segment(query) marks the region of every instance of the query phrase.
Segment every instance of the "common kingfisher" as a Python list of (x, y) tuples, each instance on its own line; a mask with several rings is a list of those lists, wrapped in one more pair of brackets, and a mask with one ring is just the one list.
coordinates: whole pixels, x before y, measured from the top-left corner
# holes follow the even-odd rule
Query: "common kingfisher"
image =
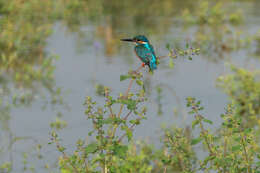
[(137, 56), (143, 63), (142, 64), (143, 68), (146, 64), (148, 66), (151, 72), (153, 72), (153, 70), (157, 69), (157, 58), (154, 51), (153, 47), (150, 43), (148, 39), (144, 36), (142, 35), (138, 35), (133, 38), (123, 39), (120, 40), (123, 41), (134, 42), (136, 45), (134, 49)]

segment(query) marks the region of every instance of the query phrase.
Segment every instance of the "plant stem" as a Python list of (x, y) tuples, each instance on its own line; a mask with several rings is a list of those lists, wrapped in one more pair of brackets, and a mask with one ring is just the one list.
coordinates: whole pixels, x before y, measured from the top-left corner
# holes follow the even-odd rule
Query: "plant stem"
[(164, 173), (168, 172), (167, 171), (167, 167), (165, 165), (164, 169)]
[[(122, 97), (125, 98), (129, 95), (128, 94), (132, 87), (134, 81), (133, 77), (130, 81), (127, 89), (124, 96)], [(124, 107), (124, 104), (121, 104), (120, 107), (119, 112), (117, 116), (119, 118), (121, 117), (122, 111)], [(112, 133), (111, 138), (113, 138), (116, 132), (116, 130), (118, 126), (117, 124), (115, 125), (114, 125)], [(140, 66), (135, 72), (139, 72), (143, 67), (144, 66)]]
[(207, 145), (207, 147), (211, 155), (212, 155), (216, 154), (213, 152), (207, 137), (206, 134), (207, 133), (206, 130), (205, 130), (203, 125), (201, 121), (202, 119), (203, 118), (199, 115), (196, 116), (197, 120), (199, 120), (200, 128), (201, 128), (201, 132), (203, 136), (203, 138), (204, 138)]
[(60, 150), (62, 148), (57, 140), (55, 140), (56, 146), (57, 147), (59, 151), (61, 151), (62, 154), (64, 159), (69, 161), (69, 162), (73, 169), (75, 173), (79, 173), (79, 171), (77, 169), (66, 154), (65, 152)]
[(127, 115), (123, 118), (123, 120), (127, 120), (127, 119), (130, 115), (132, 113), (132, 109), (131, 111), (129, 111)]
[[(124, 134), (119, 138), (118, 143), (120, 143), (122, 139), (126, 136), (126, 133)], [(132, 131), (133, 131), (133, 127), (134, 128), (136, 124), (132, 124), (129, 129)], [(136, 119), (139, 120), (140, 120), (140, 118)]]
[[(226, 158), (227, 148), (227, 136), (225, 136), (224, 139), (224, 149), (223, 154), (224, 158)], [(227, 172), (226, 167), (226, 165), (224, 165), (224, 169), (223, 172), (226, 173)]]
[[(183, 169), (182, 158), (181, 160), (179, 153), (178, 155), (176, 151), (173, 151), (175, 155), (176, 155), (178, 160), (178, 164), (180, 168), (181, 171), (184, 171), (185, 169), (184, 167)], [(173, 145), (176, 149), (178, 147), (170, 135), (168, 135), (169, 142), (172, 144), (172, 147)]]
[[(134, 79), (131, 79), (129, 84), (128, 87), (128, 88), (124, 96), (122, 97), (126, 98), (127, 97), (130, 90), (132, 86)], [(120, 109), (117, 117), (120, 118), (124, 105), (125, 104), (121, 104), (120, 107)]]
[(246, 161), (247, 165), (247, 172), (250, 173), (251, 173), (251, 168), (249, 164), (249, 161), (247, 152), (245, 144), (246, 136), (243, 137), (241, 133), (241, 129), (240, 131), (240, 135), (243, 148)]

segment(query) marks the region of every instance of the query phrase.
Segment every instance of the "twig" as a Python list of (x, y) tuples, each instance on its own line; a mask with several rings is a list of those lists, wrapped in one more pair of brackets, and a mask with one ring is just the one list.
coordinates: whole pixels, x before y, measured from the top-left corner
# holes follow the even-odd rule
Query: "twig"
[(169, 56), (158, 56), (160, 57), (156, 57), (159, 59), (167, 58)]
[(111, 117), (114, 117), (113, 111), (110, 105), (109, 108), (109, 109)]
[[(184, 168), (183, 167), (182, 161), (180, 157), (176, 152), (175, 150), (174, 153), (176, 156), (177, 154), (178, 163), (181, 170), (183, 171), (186, 169)], [(168, 135), (169, 142), (175, 147), (177, 147), (179, 146), (175, 145), (176, 144), (173, 140), (171, 136)]]
[(132, 113), (132, 109), (131, 111), (129, 111), (127, 115), (123, 118), (123, 120), (127, 120), (127, 119), (130, 115)]
[[(219, 153), (217, 152), (214, 153), (213, 148), (212, 150), (212, 145), (211, 145), (209, 140), (208, 139), (207, 135), (207, 131), (205, 130), (203, 125), (202, 122), (202, 118), (204, 118), (200, 115), (197, 115), (199, 121), (200, 129), (201, 127), (201, 132), (205, 141), (206, 144), (211, 156), (215, 156)], [(220, 168), (217, 164), (217, 170), (218, 168), (220, 173), (221, 172)]]
[[(226, 158), (227, 148), (227, 138), (225, 135), (224, 140), (224, 150), (223, 154), (224, 158)], [(226, 167), (226, 166), (225, 164), (223, 172), (226, 173), (227, 172)]]
[(244, 152), (245, 157), (247, 164), (247, 172), (250, 173), (251, 173), (251, 168), (249, 164), (249, 161), (247, 152), (246, 148), (245, 143), (246, 136), (243, 137), (241, 133), (241, 128), (240, 131), (240, 135), (241, 139)]
[[(133, 77), (130, 81), (129, 86), (128, 84), (128, 89), (127, 89), (125, 94), (124, 97), (127, 97), (130, 90), (134, 81)], [(120, 109), (117, 117), (120, 118), (124, 105), (125, 104), (121, 104), (120, 107)], [(142, 66), (140, 66), (135, 72), (137, 73), (138, 72), (144, 67)]]
[[(110, 117), (113, 117), (114, 116), (113, 111), (111, 105), (107, 106), (109, 107), (110, 115)], [(106, 92), (105, 90), (105, 98), (106, 96), (108, 102), (109, 98), (108, 100), (109, 93), (108, 91)]]
[[(124, 96), (125, 97), (127, 97), (130, 90), (132, 86), (134, 80), (132, 79), (131, 79), (127, 90)], [(125, 104), (121, 104), (120, 107), (120, 109), (117, 117), (120, 118), (124, 105)]]
[(75, 172), (75, 173), (79, 173), (79, 172), (72, 162), (71, 161), (64, 151), (61, 150), (61, 148), (62, 148), (57, 140), (55, 140), (56, 146), (58, 149), (62, 154), (64, 159), (69, 161), (70, 164)]
[[(133, 84), (134, 81), (133, 77), (130, 81), (127, 89), (124, 96), (123, 97), (123, 98), (127, 97), (130, 90)], [(119, 119), (120, 117), (121, 116), (124, 105), (125, 104), (121, 104), (120, 107), (119, 112), (117, 116)], [(115, 125), (113, 129), (111, 137), (113, 138), (115, 134), (116, 130), (118, 126), (119, 125)], [(138, 72), (144, 67), (142, 66), (140, 66), (135, 72), (137, 73)]]
[(164, 169), (164, 173), (168, 172), (167, 171), (167, 167), (165, 165)]
[(203, 136), (207, 145), (208, 150), (209, 150), (211, 155), (212, 155), (216, 154), (213, 152), (207, 137), (206, 136), (206, 130), (205, 130), (203, 125), (201, 121), (201, 116), (199, 115), (197, 115), (197, 119), (198, 118), (201, 130), (202, 130)]
[[(118, 139), (118, 143), (120, 143), (122, 139), (126, 136), (126, 133), (125, 133)], [(136, 124), (132, 124), (132, 125), (129, 129), (132, 131), (135, 125)]]
[[(126, 133), (124, 134), (119, 138), (118, 143), (120, 143), (122, 139), (126, 136)], [(132, 124), (130, 128), (128, 128), (132, 131), (133, 131), (133, 127), (134, 128), (136, 124)], [(140, 120), (140, 118), (136, 119), (139, 120)]]

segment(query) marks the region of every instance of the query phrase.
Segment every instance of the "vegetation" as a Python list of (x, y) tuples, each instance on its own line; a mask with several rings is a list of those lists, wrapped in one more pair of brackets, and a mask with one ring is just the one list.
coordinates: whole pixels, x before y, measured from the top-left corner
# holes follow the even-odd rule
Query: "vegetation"
[[(149, 118), (147, 104), (151, 99), (147, 88), (146, 77), (152, 74), (144, 73), (142, 67), (138, 68), (120, 76), (120, 82), (129, 82), (126, 92), (115, 94), (119, 89), (97, 85), (97, 94), (103, 97), (104, 102), (97, 102), (93, 97), (87, 96), (84, 103), (86, 117), (92, 124), (86, 139), (78, 139), (75, 146), (71, 148), (65, 148), (59, 131), (67, 127), (67, 122), (62, 120), (61, 116), (67, 105), (63, 99), (64, 93), (61, 86), (57, 86), (54, 75), (55, 64), (59, 59), (57, 55), (53, 55), (46, 51), (47, 40), (52, 34), (54, 26), (59, 23), (70, 32), (77, 33), (79, 46), (84, 46), (82, 39), (91, 35), (104, 45), (104, 55), (111, 56), (118, 53), (123, 57), (127, 57), (128, 51), (119, 47), (118, 40), (123, 36), (122, 31), (130, 34), (143, 33), (152, 34), (157, 33), (157, 37), (162, 38), (176, 23), (187, 32), (192, 33), (192, 38), (188, 38), (183, 46), (183, 40), (166, 40), (172, 44), (166, 44), (167, 55), (159, 60), (160, 66), (167, 62), (168, 67), (173, 68), (180, 58), (188, 61), (201, 56), (210, 61), (216, 62), (228, 59), (231, 55), (241, 51), (246, 51), (246, 57), (259, 57), (259, 33), (247, 32), (244, 27), (247, 21), (243, 8), (233, 8), (243, 4), (257, 5), (256, 0), (241, 1), (237, 0), (219, 1), (202, 0), (195, 2), (191, 0), (180, 1), (163, 0), (158, 3), (147, 0), (142, 1), (136, 0), (123, 2), (116, 0), (111, 1), (103, 0), (76, 0), (72, 1), (62, 0), (51, 1), (29, 0), (0, 0), (0, 96), (0, 128), (2, 132), (0, 142), (0, 173), (16, 172), (13, 160), (13, 145), (18, 141), (28, 140), (27, 137), (16, 136), (10, 125), (12, 108), (25, 107), (29, 109), (38, 98), (44, 101), (43, 107), (53, 107), (58, 113), (56, 120), (50, 124), (52, 129), (50, 145), (43, 147), (50, 148), (55, 144), (59, 157), (55, 168), (45, 165), (46, 171), (51, 172), (55, 171), (63, 173), (108, 172), (163, 172), (190, 173), (194, 172), (255, 173), (260, 173), (260, 149), (259, 145), (260, 125), (260, 91), (259, 70), (251, 70), (234, 65), (229, 65), (231, 73), (218, 76), (217, 85), (227, 96), (229, 100), (221, 117), (222, 123), (218, 124), (209, 119), (200, 100), (187, 96), (186, 101), (192, 123), (184, 127), (173, 126), (162, 128), (160, 145), (156, 146), (144, 140), (136, 141), (134, 137), (136, 127), (142, 126), (144, 121)], [(22, 155), (24, 167), (22, 171), (38, 172), (39, 166), (33, 163), (33, 154), (24, 151)], [(163, 115), (162, 96), (163, 85), (156, 87), (159, 105), (158, 115)], [(38, 159), (45, 159), (41, 153), (43, 145), (40, 141), (35, 148)], [(95, 26), (93, 33), (88, 35), (83, 29), (87, 25)], [(128, 19), (128, 23), (122, 22), (123, 17)], [(158, 20), (159, 15), (162, 19)]]
[[(77, 148), (71, 156), (65, 152), (65, 148), (61, 146), (58, 135), (54, 132), (52, 134), (52, 142), (56, 144), (57, 148), (62, 154), (59, 160), (60, 169), (62, 173), (79, 172), (178, 172), (196, 172), (201, 171), (208, 172), (212, 171), (223, 172), (259, 172), (260, 168), (259, 155), (260, 150), (259, 143), (259, 139), (255, 137), (259, 135), (259, 127), (252, 127), (251, 123), (245, 118), (257, 120), (259, 106), (253, 104), (257, 104), (260, 102), (253, 100), (259, 98), (259, 91), (250, 92), (251, 97), (246, 99), (253, 99), (241, 105), (235, 101), (237, 98), (232, 99), (231, 103), (227, 105), (226, 112), (220, 116), (224, 120), (221, 126), (215, 131), (206, 126), (214, 123), (199, 112), (204, 109), (199, 101), (191, 97), (187, 98), (187, 106), (191, 109), (189, 113), (194, 117), (192, 124), (184, 128), (167, 128), (163, 130), (162, 142), (163, 146), (157, 150), (143, 141), (138, 144), (132, 139), (134, 127), (141, 124), (141, 120), (146, 119), (146, 107), (138, 106), (146, 100), (145, 93), (143, 89), (142, 74), (138, 71), (130, 71), (128, 75), (119, 77), (123, 80), (130, 77), (130, 83), (125, 95), (121, 94), (116, 100), (110, 96), (110, 89), (105, 86), (104, 91), (105, 105), (101, 106), (97, 106), (98, 103), (94, 102), (91, 97), (86, 97), (86, 116), (92, 121), (93, 127), (93, 131), (88, 132), (90, 136), (95, 135), (91, 143), (81, 140), (77, 141)], [(135, 94), (129, 92), (131, 87), (135, 81), (142, 88)], [(254, 83), (252, 78), (247, 77), (247, 82), (252, 81), (250, 88), (254, 88), (259, 82)], [(203, 159), (197, 156), (199, 149), (204, 148)], [(243, 78), (243, 70), (233, 69), (238, 71), (238, 78)], [(118, 114), (113, 107), (116, 103), (120, 105)], [(247, 92), (245, 87), (239, 90), (242, 96)], [(122, 109), (128, 109), (128, 114), (122, 115)], [(199, 135), (193, 132), (195, 129), (199, 129)], [(251, 112), (247, 112), (240, 112), (245, 109)], [(240, 82), (246, 84), (241, 81), (237, 80), (234, 82)], [(128, 140), (123, 142), (124, 137)], [(250, 113), (254, 114), (250, 118)], [(224, 78), (233, 78), (229, 76)], [(236, 87), (240, 85), (231, 85)]]

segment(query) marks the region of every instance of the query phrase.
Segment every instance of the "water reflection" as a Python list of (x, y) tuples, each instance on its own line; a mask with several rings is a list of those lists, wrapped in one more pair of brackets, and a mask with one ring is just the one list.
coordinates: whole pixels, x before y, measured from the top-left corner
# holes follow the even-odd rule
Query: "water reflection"
[[(62, 104), (61, 90), (56, 86), (53, 74), (55, 68), (54, 64), (56, 57), (48, 53), (45, 49), (47, 37), (51, 35), (52, 28), (51, 19), (47, 14), (52, 10), (49, 7), (54, 4), (32, 1), (27, 1), (25, 2), (13, 0), (14, 1), (0, 1), (0, 27), (1, 25), (0, 34), (0, 66), (1, 70), (0, 75), (0, 96), (0, 118), (1, 122), (0, 127), (1, 131), (0, 150), (4, 152), (0, 156), (1, 159), (0, 166), (5, 165), (4, 170), (12, 170), (13, 164), (13, 146), (17, 141), (26, 140), (29, 138), (22, 136), (16, 136), (16, 132), (11, 127), (11, 121), (14, 115), (12, 113), (16, 108), (29, 107), (40, 98), (44, 102), (43, 106), (47, 104), (55, 105)], [(20, 114), (17, 116), (26, 116)], [(0, 171), (2, 173), (2, 167)], [(6, 162), (9, 164), (4, 164)]]
[[(232, 11), (227, 14), (225, 10), (230, 10), (223, 5), (226, 1), (216, 7), (215, 13), (205, 16), (212, 4), (204, 4), (189, 0), (156, 0), (152, 3), (148, 0), (141, 1), (137, 0), (131, 1), (108, 0), (72, 1), (59, 0), (55, 2), (49, 1), (45, 3), (34, 1), (21, 2), (14, 0), (12, 1), (0, 1), (1, 24), (0, 37), (0, 65), (1, 69), (0, 82), (0, 92), (1, 98), (0, 106), (1, 140), (1, 150), (9, 151), (16, 138), (16, 133), (22, 137), (28, 134), (38, 136), (45, 135), (47, 141), (49, 128), (40, 124), (46, 125), (53, 119), (52, 115), (59, 111), (57, 107), (50, 111), (51, 105), (63, 105), (64, 94), (58, 86), (72, 91), (66, 98), (72, 108), (72, 112), (66, 112), (65, 117), (71, 127), (63, 133), (70, 145), (77, 140), (75, 134), (84, 137), (89, 126), (84, 120), (82, 103), (86, 94), (93, 95), (94, 91), (93, 87), (97, 84), (98, 94), (102, 93), (102, 85), (107, 85), (120, 91), (124, 90), (124, 84), (118, 82), (120, 73), (124, 73), (130, 68), (134, 69), (139, 62), (133, 53), (133, 46), (120, 45), (120, 38), (141, 34), (148, 35), (156, 47), (159, 55), (167, 54), (165, 46), (168, 42), (177, 47), (183, 47), (187, 41), (195, 46), (202, 47), (204, 60), (197, 56), (192, 62), (181, 59), (177, 61), (173, 71), (162, 63), (154, 76), (148, 75), (145, 70), (145, 87), (152, 100), (149, 104), (149, 119), (137, 131), (137, 139), (146, 136), (151, 136), (152, 141), (156, 141), (156, 135), (150, 134), (159, 129), (161, 121), (184, 125), (190, 121), (181, 116), (186, 116), (183, 108), (184, 102), (183, 97), (194, 95), (209, 102), (205, 105), (212, 119), (217, 121), (217, 116), (221, 113), (226, 97), (214, 88), (214, 82), (217, 76), (225, 72), (222, 65), (224, 58), (228, 56), (236, 57), (245, 54), (237, 51), (245, 51), (254, 42), (255, 52), (259, 57), (259, 37), (248, 37), (247, 33), (240, 35), (240, 31), (247, 31), (247, 23), (236, 22), (237, 12)], [(260, 6), (256, 1), (250, 1), (251, 6), (244, 10), (252, 18), (260, 17), (257, 11), (251, 16), (251, 7)], [(11, 152), (6, 153), (2, 157), (0, 165), (14, 156), (7, 157)], [(180, 116), (172, 118), (173, 111), (176, 107)], [(59, 60), (49, 52), (54, 52), (60, 56)], [(222, 19), (226, 13), (232, 20)], [(47, 107), (46, 113), (41, 111), (41, 106)], [(257, 24), (251, 22), (251, 27), (258, 28)], [(164, 93), (172, 90), (173, 95)], [(161, 113), (168, 116), (157, 117)], [(27, 110), (20, 110), (21, 107), (27, 107)], [(74, 48), (81, 51), (78, 55)], [(26, 148), (24, 141), (21, 148)], [(14, 123), (13, 130), (9, 124)], [(54, 27), (54, 35), (50, 35)], [(211, 65), (211, 61), (219, 63)], [(46, 40), (51, 36), (50, 41)]]

